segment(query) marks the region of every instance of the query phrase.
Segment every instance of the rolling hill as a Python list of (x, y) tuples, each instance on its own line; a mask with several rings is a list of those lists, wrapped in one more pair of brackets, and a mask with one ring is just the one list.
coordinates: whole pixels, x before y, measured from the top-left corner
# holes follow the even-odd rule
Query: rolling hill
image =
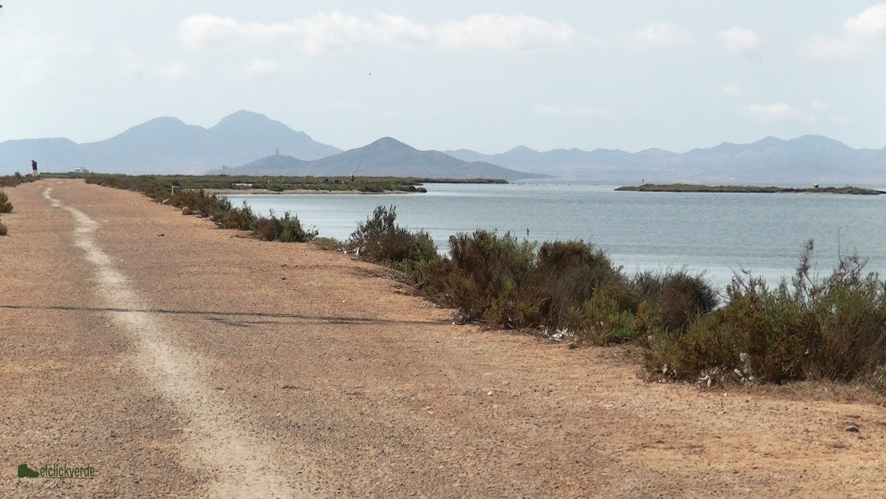
[(548, 175), (521, 172), (484, 162), (471, 162), (463, 161), (437, 151), (421, 151), (387, 136), (361, 148), (354, 149), (335, 155), (312, 161), (303, 161), (295, 158), (283, 156), (269, 156), (239, 167), (215, 171), (215, 173), (262, 175), (319, 176), (346, 176), (354, 174), (365, 176), (382, 176), (465, 179), (470, 178), (501, 179), (511, 180), (544, 178)]
[(30, 160), (35, 158), (43, 171), (68, 171), (76, 167), (84, 167), (97, 172), (134, 173), (199, 173), (226, 165), (239, 165), (276, 152), (310, 160), (342, 152), (337, 148), (316, 142), (303, 132), (293, 130), (284, 124), (257, 113), (239, 111), (225, 118), (209, 129), (185, 124), (177, 118), (164, 117), (155, 119), (131, 128), (112, 138), (98, 142), (79, 144), (67, 139), (35, 139), (0, 142), (0, 174), (29, 170)]

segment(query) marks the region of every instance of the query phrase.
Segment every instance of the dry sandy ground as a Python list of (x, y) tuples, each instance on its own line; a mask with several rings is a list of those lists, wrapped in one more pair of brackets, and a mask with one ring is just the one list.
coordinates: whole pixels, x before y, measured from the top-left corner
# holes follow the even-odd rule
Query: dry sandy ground
[[(780, 396), (645, 383), (623, 349), (570, 349), (528, 337), (451, 324), (451, 314), (415, 297), (387, 276), (386, 270), (306, 245), (259, 242), (151, 202), (138, 194), (67, 181), (45, 180), (7, 190), (16, 212), (2, 217), (10, 232), (0, 243), (0, 497), (886, 497), (886, 409), (873, 405), (790, 399)], [(93, 466), (96, 476), (90, 480), (17, 478), (18, 464), (37, 468), (50, 465)]]

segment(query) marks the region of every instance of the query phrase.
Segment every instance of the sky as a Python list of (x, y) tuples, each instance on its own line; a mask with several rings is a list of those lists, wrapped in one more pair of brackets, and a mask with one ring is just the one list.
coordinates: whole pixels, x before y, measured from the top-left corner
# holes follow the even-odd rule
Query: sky
[(103, 140), (155, 117), (172, 116), (192, 125), (210, 127), (229, 114), (242, 109), (264, 114), (327, 144), (349, 150), (388, 135), (423, 150), (469, 149), (494, 154), (520, 145), (543, 151), (558, 148), (643, 150), (652, 147), (677, 152), (729, 142), (749, 143), (772, 135), (786, 140), (808, 134), (824, 135), (856, 148), (886, 148), (886, 2), (845, 0), (611, 0), (485, 1), (345, 0), (337, 2), (274, 0), (156, 0), (149, 2), (42, 0), (0, 0), (0, 140), (65, 136), (79, 143)]

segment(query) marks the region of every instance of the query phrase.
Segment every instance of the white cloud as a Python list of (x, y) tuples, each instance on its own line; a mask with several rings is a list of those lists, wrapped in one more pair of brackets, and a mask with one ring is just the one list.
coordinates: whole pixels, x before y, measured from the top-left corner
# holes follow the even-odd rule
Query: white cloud
[(836, 37), (820, 37), (804, 41), (799, 44), (800, 54), (807, 58), (830, 63), (855, 60), (860, 52), (864, 49), (866, 43), (881, 38), (886, 39), (886, 3), (881, 3), (863, 10), (858, 16), (850, 18), (843, 23), (843, 35)]
[(211, 15), (197, 15), (184, 20), (179, 27), (179, 37), (186, 51), (198, 51), (214, 45), (241, 46), (287, 42), (305, 54), (314, 55), (341, 51), (362, 46), (380, 46), (392, 48), (431, 48), (457, 50), (491, 50), (524, 53), (565, 51), (583, 40), (575, 29), (564, 23), (553, 23), (526, 16), (506, 16), (498, 14), (484, 14), (472, 16), (464, 21), (452, 21), (430, 26), (419, 24), (405, 17), (378, 13), (372, 21), (365, 21), (336, 10), (329, 14), (321, 12), (310, 18), (298, 19), (291, 23), (262, 24), (258, 23), (241, 23), (229, 17), (223, 18)]
[(284, 64), (274, 61), (262, 59), (253, 59), (251, 63), (244, 68), (244, 72), (248, 77), (253, 78), (265, 76), (278, 75), (287, 72), (288, 67)]
[(565, 108), (560, 106), (548, 105), (537, 105), (532, 108), (533, 113), (542, 116), (554, 116), (584, 118), (610, 118), (615, 117), (615, 113), (606, 108), (583, 106)]
[(886, 36), (886, 3), (880, 3), (863, 11), (856, 17), (848, 19), (844, 24), (844, 29), (847, 34), (867, 38), (876, 38)]
[(732, 84), (721, 87), (720, 91), (724, 94), (728, 96), (737, 96), (743, 93), (743, 91), (738, 85)]
[(809, 59), (830, 63), (855, 60), (858, 49), (858, 45), (851, 40), (840, 38), (830, 38), (820, 37), (814, 39), (805, 41), (800, 43), (799, 48), (801, 55)]
[(763, 49), (763, 38), (755, 32), (749, 29), (740, 27), (734, 27), (719, 33), (719, 37), (726, 50), (730, 52), (746, 55), (759, 55)]
[(556, 52), (568, 49), (581, 39), (577, 31), (565, 23), (554, 24), (527, 16), (505, 16), (498, 14), (474, 15), (463, 22), (450, 22), (440, 25), (435, 29), (438, 41), (441, 47), (466, 50), (479, 49), (524, 52)]
[(822, 111), (828, 108), (828, 105), (824, 102), (818, 99), (813, 99), (809, 107), (811, 111)]
[(632, 32), (625, 37), (625, 43), (630, 47), (642, 49), (668, 49), (683, 46), (687, 46), (691, 44), (692, 38), (690, 34), (680, 28), (666, 23), (658, 22)]
[(773, 103), (771, 104), (754, 104), (746, 106), (742, 109), (742, 113), (752, 119), (762, 122), (799, 122), (808, 123), (816, 121), (814, 117), (797, 110), (784, 103)]

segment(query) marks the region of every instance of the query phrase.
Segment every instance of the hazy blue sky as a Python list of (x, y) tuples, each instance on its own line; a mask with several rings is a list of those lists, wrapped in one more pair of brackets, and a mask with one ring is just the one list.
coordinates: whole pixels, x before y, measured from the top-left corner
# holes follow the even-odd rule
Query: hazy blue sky
[(308, 0), (210, 1), (0, 0), (0, 140), (63, 136), (79, 142), (102, 140), (154, 117), (171, 116), (205, 128), (240, 108), (264, 114), (324, 142), (347, 150), (389, 135), (421, 149), (468, 148), (487, 153), (501, 152), (521, 144), (542, 150), (554, 148), (621, 148), (632, 152), (653, 147), (679, 152), (726, 142), (746, 143), (771, 135), (786, 139), (806, 134), (827, 135), (854, 147), (886, 148), (886, 2), (819, 0), (635, 0), (465, 1), (427, 2), (399, 0), (321, 2)]

